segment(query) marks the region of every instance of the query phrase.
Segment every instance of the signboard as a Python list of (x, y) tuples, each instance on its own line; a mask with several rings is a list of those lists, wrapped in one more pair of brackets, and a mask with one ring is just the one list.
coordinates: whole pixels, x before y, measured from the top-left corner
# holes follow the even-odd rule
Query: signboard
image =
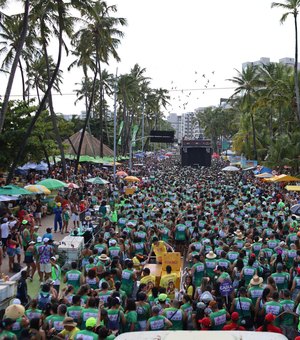
[(196, 140), (183, 140), (182, 142), (182, 146), (185, 147), (189, 147), (206, 148), (211, 148), (211, 140), (207, 139), (200, 139)]
[(233, 290), (233, 286), (231, 281), (229, 280), (225, 280), (220, 284), (219, 291), (220, 289), (220, 293), (223, 297), (224, 296), (228, 297), (231, 293)]

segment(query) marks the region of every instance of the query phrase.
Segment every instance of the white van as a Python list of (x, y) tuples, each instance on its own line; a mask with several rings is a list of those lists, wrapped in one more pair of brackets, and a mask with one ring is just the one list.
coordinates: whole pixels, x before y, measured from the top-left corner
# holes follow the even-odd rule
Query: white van
[(147, 331), (145, 332), (130, 332), (119, 335), (115, 340), (184, 340), (182, 339), (189, 340), (251, 340), (288, 340), (285, 336), (280, 334), (268, 332), (241, 331)]

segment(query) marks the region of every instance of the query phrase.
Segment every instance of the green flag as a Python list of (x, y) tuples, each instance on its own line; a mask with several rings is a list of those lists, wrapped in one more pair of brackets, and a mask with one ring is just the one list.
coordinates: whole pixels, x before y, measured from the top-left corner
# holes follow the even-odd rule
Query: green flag
[(122, 120), (119, 127), (119, 136), (118, 145), (121, 145), (122, 143), (122, 136), (121, 136), (123, 128), (124, 123)]
[(132, 131), (132, 146), (135, 147), (136, 145), (136, 136), (139, 128), (138, 125), (134, 125)]

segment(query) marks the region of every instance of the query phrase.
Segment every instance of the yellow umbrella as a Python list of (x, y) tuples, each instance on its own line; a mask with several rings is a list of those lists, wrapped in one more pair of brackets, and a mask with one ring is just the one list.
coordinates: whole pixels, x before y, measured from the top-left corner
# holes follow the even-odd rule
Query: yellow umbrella
[(272, 181), (277, 182), (295, 182), (300, 181), (300, 179), (299, 178), (288, 175), (282, 174), (283, 175), (276, 176), (276, 178)]
[(297, 186), (289, 185), (284, 188), (287, 189), (289, 191), (300, 191), (300, 186)]
[(131, 182), (139, 182), (140, 180), (140, 179), (134, 176), (128, 176), (124, 178), (126, 181)]
[(35, 193), (48, 195), (52, 192), (49, 189), (42, 185), (27, 185), (29, 186), (25, 186), (24, 188), (29, 191)]

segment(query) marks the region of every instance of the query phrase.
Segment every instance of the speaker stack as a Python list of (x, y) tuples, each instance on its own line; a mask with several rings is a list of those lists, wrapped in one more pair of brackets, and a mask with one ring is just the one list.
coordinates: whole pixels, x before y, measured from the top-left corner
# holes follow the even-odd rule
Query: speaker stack
[(211, 140), (205, 139), (199, 140), (183, 140), (181, 147), (181, 166), (203, 166), (207, 167), (211, 166), (211, 157), (212, 155)]

